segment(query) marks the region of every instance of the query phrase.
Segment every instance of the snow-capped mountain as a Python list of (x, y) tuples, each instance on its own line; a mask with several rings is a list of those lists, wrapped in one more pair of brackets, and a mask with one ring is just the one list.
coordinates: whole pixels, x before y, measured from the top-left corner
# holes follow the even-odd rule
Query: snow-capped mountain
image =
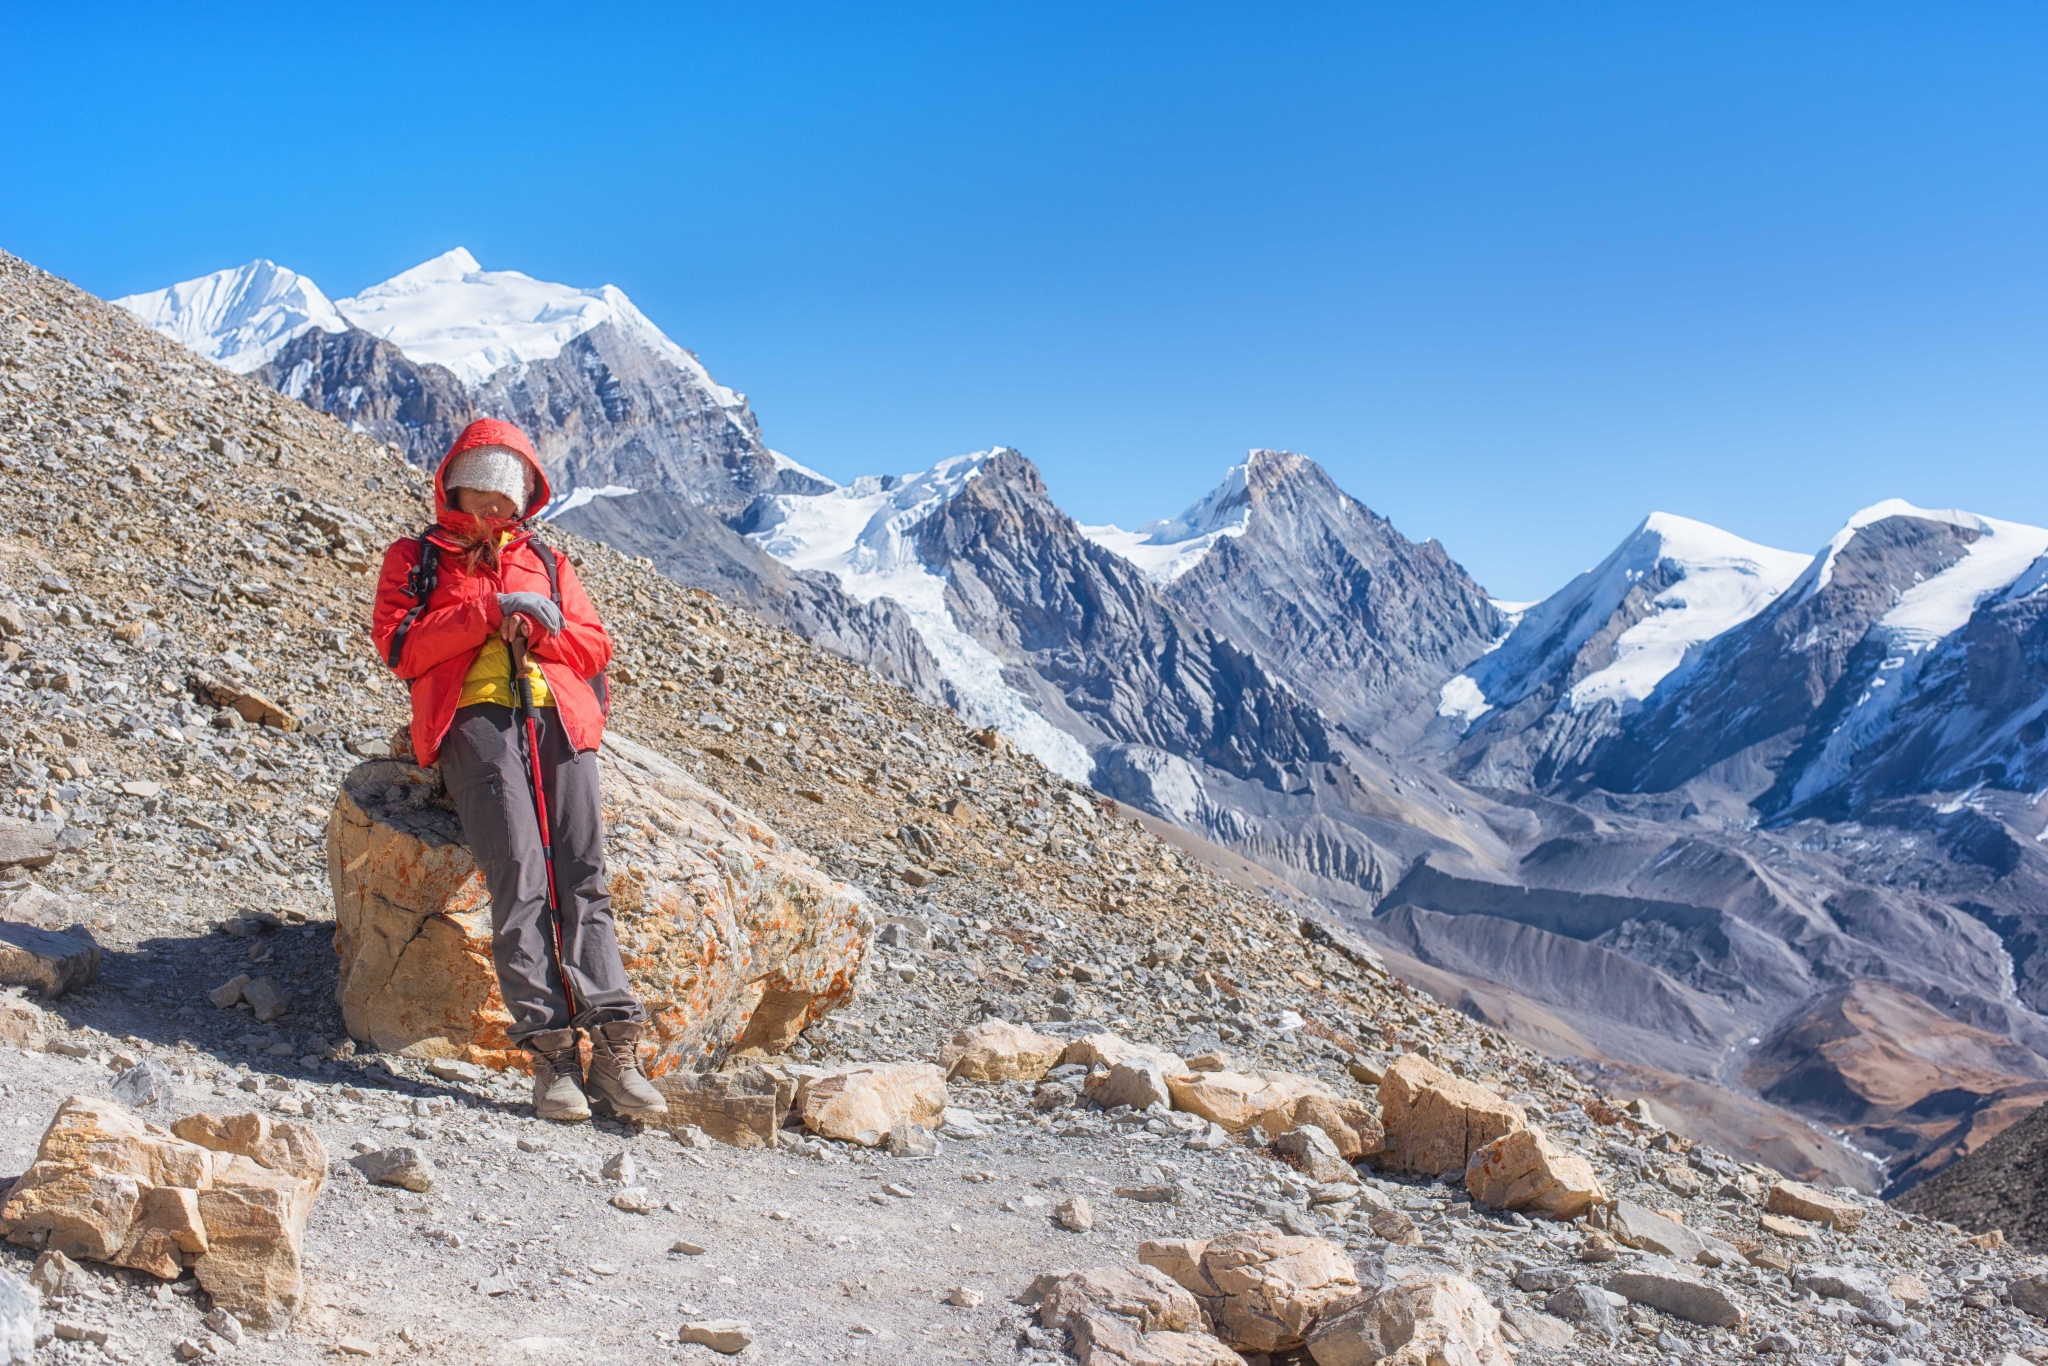
[(506, 366), (557, 357), (569, 342), (607, 323), (688, 371), (726, 408), (743, 408), (745, 397), (716, 383), (696, 358), (664, 335), (613, 285), (587, 289), (541, 281), (515, 271), (486, 271), (466, 248), (458, 247), (358, 293), (332, 302), (311, 279), (263, 259), (158, 290), (112, 300), (146, 324), (236, 373), (247, 373), (271, 362), (288, 343), (311, 329), (335, 334), (354, 327), (397, 346), (409, 359), (448, 368), (465, 387), (479, 385)]
[(1000, 449), (956, 458), (919, 474), (865, 478), (826, 493), (764, 497), (741, 522), (753, 541), (793, 568), (828, 574), (856, 599), (903, 602), (962, 712), (999, 725), (1050, 765), (1201, 831), (1343, 904), (1368, 906), (1396, 869), (1429, 848), (1462, 856), (1498, 840), (1426, 771), (1370, 757), (1335, 731), (1317, 709), (1241, 647), (1187, 615), (1149, 574), (1055, 507), (1036, 468), (1015, 451)]
[(1499, 610), (1435, 542), (1408, 542), (1389, 522), (1338, 488), (1315, 462), (1292, 453), (1255, 449), (1212, 490), (1178, 517), (1152, 522), (1134, 533), (1112, 526), (1081, 526), (1091, 540), (1135, 565), (1183, 612), (1254, 653), (1262, 665), (1359, 737), (1374, 735), (1430, 697), (1448, 675), (1485, 651), (1500, 628)]
[(274, 387), (403, 448), (420, 464), (433, 462), (463, 424), (483, 412), (516, 420), (530, 432), (565, 496), (580, 487), (662, 489), (733, 513), (762, 492), (828, 487), (828, 482), (766, 448), (744, 396), (716, 381), (694, 354), (670, 340), (613, 285), (582, 288), (538, 280), (518, 272), (486, 270), (460, 247), (333, 303), (311, 280), (264, 260), (116, 302), (148, 324), (237, 373), (257, 372)]
[(1762, 546), (1700, 522), (1659, 512), (1651, 514), (1605, 559), (1550, 597), (1524, 609), (1499, 644), (1441, 686), (1435, 712), (1455, 735), (1454, 771), (1491, 785), (1543, 786), (1623, 724), (1623, 718), (1684, 666), (1690, 653), (1765, 609), (1795, 581), (1813, 557)]
[(2043, 548), (2040, 531), (1963, 514), (1932, 512), (1891, 501), (1857, 513), (1792, 585), (1762, 613), (1703, 644), (1683, 677), (1652, 693), (1621, 734), (1586, 761), (1585, 775), (1609, 790), (1665, 792), (1705, 778), (1717, 790), (1780, 812), (1814, 795), (1812, 774), (1825, 786), (1832, 737), (1863, 738), (1901, 692), (1910, 690), (1915, 671), (1904, 665), (1965, 622), (1979, 599), (2016, 580)]
[(669, 339), (612, 284), (586, 289), (537, 280), (516, 271), (485, 271), (468, 250), (458, 247), (334, 304), (335, 311), (352, 325), (396, 345), (410, 358), (448, 368), (466, 386), (478, 386), (505, 367), (557, 358), (569, 343), (603, 325), (654, 351), (685, 372), (723, 409), (743, 410), (745, 397), (716, 382), (695, 356)]
[(1471, 724), (1495, 708), (1511, 708), (1531, 694), (1563, 684), (1559, 705), (1573, 711), (1639, 702), (1682, 663), (1688, 651), (1759, 613), (1795, 580), (1812, 557), (1751, 543), (1707, 524), (1660, 512), (1651, 514), (1612, 554), (1559, 592), (1526, 610), (1501, 644), (1443, 686), (1439, 714)]
[(1484, 653), (1502, 628), (1498, 611), (1480, 588), (1435, 540), (1411, 542), (1388, 521), (1339, 488), (1317, 463), (1294, 453), (1255, 449), (1208, 502), (1237, 514), (1239, 533), (1222, 539), (1166, 586), (1165, 595), (1180, 611), (1251, 652), (1262, 665), (1358, 738), (1406, 735), (1409, 715), (1433, 700), (1445, 679)]
[(2003, 601), (2048, 548), (2048, 531), (1962, 512), (1924, 510), (1892, 499), (1857, 512), (1819, 553), (1810, 556), (1769, 549), (1686, 519), (1655, 514), (1598, 566), (1525, 613), (1503, 643), (1444, 685), (1437, 711), (1455, 734), (1450, 770), (1488, 785), (1642, 793), (1685, 792), (1731, 811), (1747, 804), (1778, 818), (1821, 807), (1840, 813), (1866, 755), (1881, 748), (1899, 713), (1911, 715), (1925, 668), (1985, 605)]
[(217, 272), (162, 289), (112, 300), (145, 324), (234, 373), (247, 373), (269, 363), (293, 339), (312, 329), (335, 334), (350, 326), (312, 280), (266, 260), (258, 260), (241, 267)]

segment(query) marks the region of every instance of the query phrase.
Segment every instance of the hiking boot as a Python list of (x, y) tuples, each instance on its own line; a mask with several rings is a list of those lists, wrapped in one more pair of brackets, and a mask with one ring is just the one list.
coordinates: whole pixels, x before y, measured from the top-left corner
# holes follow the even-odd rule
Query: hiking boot
[(597, 1109), (617, 1119), (657, 1124), (667, 1118), (668, 1109), (661, 1095), (638, 1069), (638, 1044), (648, 1031), (644, 1022), (615, 1020), (590, 1030), (592, 1054), (588, 1085), (591, 1102)]
[(533, 1088), (532, 1101), (536, 1118), (562, 1123), (584, 1122), (591, 1118), (591, 1110), (584, 1088), (578, 1035), (575, 1030), (567, 1028), (533, 1035), (522, 1042), (532, 1055)]

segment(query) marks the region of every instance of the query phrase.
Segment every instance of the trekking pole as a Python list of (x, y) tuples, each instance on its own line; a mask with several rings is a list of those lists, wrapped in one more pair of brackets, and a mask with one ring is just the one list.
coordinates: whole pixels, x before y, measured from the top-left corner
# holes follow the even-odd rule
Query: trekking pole
[(563, 925), (552, 858), (552, 843), (538, 747), (538, 730), (531, 680), (527, 669), (526, 646), (523, 638), (515, 637), (509, 648), (522, 747), (528, 760), (528, 771), (546, 872), (547, 900), (557, 969), (572, 1021), (576, 1013), (575, 999), (566, 968)]

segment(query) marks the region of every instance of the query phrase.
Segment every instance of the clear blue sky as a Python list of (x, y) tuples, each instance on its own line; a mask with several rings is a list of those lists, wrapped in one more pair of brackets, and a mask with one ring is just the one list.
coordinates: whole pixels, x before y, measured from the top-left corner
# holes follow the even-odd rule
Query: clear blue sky
[(835, 476), (914, 467), (995, 442), (1023, 448), (1077, 517), (1133, 523), (1179, 510), (1253, 444), (1301, 450), (1413, 537), (1436, 536), (1498, 596), (1537, 597), (1596, 560), (1651, 508), (1683, 513), (1783, 547), (1817, 547), (1852, 509), (1889, 496), (2048, 523), (2048, 9), (2039, 5), (761, 6), (72, 6), (9, 2), (0, 7), (0, 62), (11, 129), (0, 145), (0, 245), (108, 297), (268, 255), (341, 296), (460, 243), (487, 265), (579, 284), (614, 283), (753, 402), (772, 445)]

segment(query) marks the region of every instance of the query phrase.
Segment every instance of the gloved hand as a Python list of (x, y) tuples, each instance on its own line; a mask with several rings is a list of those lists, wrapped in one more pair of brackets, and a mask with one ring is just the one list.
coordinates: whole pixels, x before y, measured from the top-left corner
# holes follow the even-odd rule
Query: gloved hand
[(560, 633), (564, 624), (561, 611), (549, 597), (534, 592), (499, 593), (498, 601), (502, 614), (507, 617), (517, 614), (525, 616), (549, 635)]

